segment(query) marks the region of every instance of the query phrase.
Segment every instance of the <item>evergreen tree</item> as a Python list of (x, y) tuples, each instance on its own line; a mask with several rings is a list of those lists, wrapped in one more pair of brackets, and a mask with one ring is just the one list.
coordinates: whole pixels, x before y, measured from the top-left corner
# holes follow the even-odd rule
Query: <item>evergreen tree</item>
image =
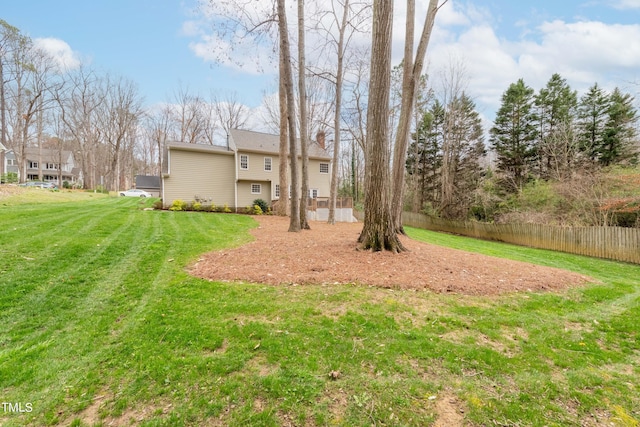
[(496, 167), (503, 177), (502, 188), (510, 192), (518, 191), (526, 182), (530, 166), (536, 155), (534, 144), (537, 135), (535, 121), (535, 115), (533, 111), (533, 89), (528, 87), (521, 78), (517, 83), (512, 83), (502, 97), (502, 104), (496, 115), (494, 125), (490, 131), (490, 143), (497, 156), (497, 163)]
[(580, 151), (589, 159), (594, 162), (599, 161), (601, 149), (604, 145), (603, 139), (605, 127), (607, 124), (610, 107), (610, 96), (595, 83), (588, 91), (585, 95), (581, 97), (578, 109), (578, 134)]
[(446, 124), (443, 144), (442, 157), (443, 155), (441, 174), (442, 190), (440, 211), (443, 217), (452, 218), (465, 218), (472, 201), (472, 195), (480, 176), (480, 169), (479, 160), (484, 154), (483, 133), (480, 116), (475, 109), (475, 104), (465, 93), (451, 102), (446, 111)]
[(616, 87), (609, 98), (608, 118), (604, 129), (604, 133), (602, 139), (602, 145), (599, 149), (599, 161), (604, 166), (621, 163), (627, 161), (637, 162), (638, 153), (635, 146), (637, 134), (635, 125), (637, 120), (637, 112), (633, 105), (634, 98), (629, 94), (624, 94)]
[(555, 150), (560, 150), (565, 153), (566, 147), (558, 146), (556, 135), (562, 129), (570, 128), (576, 115), (577, 105), (577, 92), (572, 90), (565, 80), (557, 73), (551, 77), (545, 88), (540, 90), (534, 101), (536, 109), (538, 136), (536, 143), (537, 161), (537, 175), (542, 178), (548, 178), (552, 170), (557, 169), (557, 165), (552, 164), (561, 155)]
[(412, 136), (412, 142), (409, 150), (406, 164), (408, 174), (412, 175), (417, 185), (416, 189), (418, 208), (423, 209), (426, 201), (433, 205), (437, 200), (440, 194), (439, 177), (439, 172), (442, 162), (442, 142), (445, 113), (444, 108), (440, 102), (436, 100), (431, 107), (423, 116), (415, 132)]

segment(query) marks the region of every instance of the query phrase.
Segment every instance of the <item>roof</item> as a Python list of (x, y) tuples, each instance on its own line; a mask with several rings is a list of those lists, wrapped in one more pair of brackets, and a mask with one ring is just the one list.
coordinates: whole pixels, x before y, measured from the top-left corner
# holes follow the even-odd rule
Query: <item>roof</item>
[(41, 148), (33, 147), (25, 148), (25, 157), (29, 160), (38, 160), (42, 162), (58, 162), (62, 158), (64, 162), (69, 159), (73, 152), (66, 150), (62, 150)]
[(228, 147), (224, 146), (214, 145), (198, 144), (178, 142), (169, 142), (166, 146), (167, 150), (182, 150), (186, 151), (207, 152), (220, 152), (224, 153), (233, 154), (233, 153)]
[[(279, 152), (280, 140), (280, 135), (267, 134), (265, 133), (236, 129), (232, 129), (230, 132), (232, 149), (234, 148), (238, 151), (248, 151), (273, 154), (278, 156)], [(331, 159), (331, 156), (326, 149), (324, 149), (314, 141), (311, 141), (308, 146), (308, 153), (310, 158)], [(297, 138), (298, 152), (300, 154), (300, 140)]]
[(5, 146), (0, 142), (0, 151), (5, 151), (7, 150)]
[(135, 178), (136, 188), (161, 189), (161, 177), (157, 176), (136, 175)]

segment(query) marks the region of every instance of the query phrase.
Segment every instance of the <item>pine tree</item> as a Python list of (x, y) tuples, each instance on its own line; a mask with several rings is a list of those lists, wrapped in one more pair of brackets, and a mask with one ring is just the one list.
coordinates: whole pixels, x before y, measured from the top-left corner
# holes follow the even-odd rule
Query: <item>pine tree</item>
[(470, 200), (465, 192), (469, 187), (470, 181), (477, 181), (476, 173), (479, 169), (478, 161), (479, 161), (477, 147), (483, 142), (481, 121), (479, 115), (475, 110), (475, 103), (463, 92), (462, 95), (452, 100), (446, 109), (445, 132), (443, 140), (441, 178), (441, 203), (440, 210), (442, 216), (448, 218), (465, 217)]
[(417, 185), (417, 203), (419, 210), (423, 209), (426, 202), (434, 205), (440, 195), (439, 172), (442, 162), (442, 141), (445, 113), (444, 107), (437, 99), (426, 113), (422, 117), (415, 132), (412, 136), (412, 143), (410, 147), (406, 164), (407, 173), (412, 176)]
[(536, 116), (537, 120), (538, 136), (536, 143), (536, 148), (538, 160), (536, 173), (542, 178), (548, 178), (552, 170), (557, 169), (557, 165), (552, 164), (560, 156), (554, 151), (559, 150), (566, 152), (565, 147), (558, 146), (556, 135), (560, 130), (570, 127), (576, 115), (577, 105), (577, 92), (572, 90), (565, 80), (557, 73), (551, 77), (545, 88), (540, 90), (534, 101), (537, 112)]
[(603, 140), (605, 127), (608, 120), (608, 114), (610, 107), (610, 102), (609, 95), (596, 84), (589, 89), (585, 95), (581, 97), (578, 108), (578, 127), (579, 149), (589, 159), (596, 163), (599, 159), (601, 148), (604, 144)]
[(532, 110), (534, 89), (528, 87), (521, 78), (517, 83), (512, 83), (502, 97), (502, 105), (497, 113), (494, 125), (490, 131), (490, 143), (497, 156), (497, 170), (503, 175), (502, 187), (509, 192), (517, 191), (525, 184), (532, 162), (535, 158), (536, 154), (533, 144), (537, 135), (535, 123), (535, 116)]
[(599, 150), (599, 160), (602, 165), (607, 166), (614, 164), (622, 163), (629, 160), (633, 161), (637, 160), (638, 154), (634, 146), (637, 135), (635, 124), (637, 120), (637, 112), (633, 105), (634, 98), (629, 94), (624, 94), (616, 87), (609, 97), (608, 119), (606, 123), (602, 140), (602, 145)]

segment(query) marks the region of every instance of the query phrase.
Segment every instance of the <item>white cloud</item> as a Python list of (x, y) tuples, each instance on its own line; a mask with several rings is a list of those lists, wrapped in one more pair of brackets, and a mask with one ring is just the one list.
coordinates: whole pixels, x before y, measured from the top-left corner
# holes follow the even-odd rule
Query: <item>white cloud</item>
[[(537, 90), (544, 86), (554, 73), (559, 73), (580, 94), (596, 82), (605, 87), (623, 86), (630, 81), (637, 81), (640, 68), (640, 25), (607, 24), (602, 22), (592, 21), (565, 22), (559, 20), (541, 23), (537, 27), (525, 29), (516, 40), (499, 35), (488, 16), (477, 9), (459, 9), (458, 12), (467, 16), (469, 24), (459, 28), (436, 20), (436, 31), (428, 52), (429, 72), (433, 77), (436, 71), (448, 65), (449, 58), (454, 57), (464, 62), (469, 79), (468, 86), (470, 94), (476, 101), (481, 112), (491, 115), (499, 108), (502, 94), (510, 85), (522, 77), (529, 86)], [(626, 0), (628, 4), (639, 4), (640, 0)]]
[(194, 53), (198, 57), (202, 58), (205, 62), (209, 62), (225, 66), (240, 72), (252, 75), (275, 72), (277, 64), (273, 51), (267, 46), (258, 44), (247, 38), (236, 38), (231, 42), (218, 37), (212, 34), (208, 35), (202, 34), (199, 41), (190, 43), (189, 47)]
[(69, 71), (78, 68), (82, 63), (82, 62), (78, 54), (72, 50), (70, 46), (65, 41), (54, 38), (35, 38), (34, 43), (35, 47), (42, 50), (50, 55), (54, 60), (61, 71)]
[(640, 0), (615, 0), (612, 5), (614, 8), (619, 9), (625, 10), (630, 9), (640, 9)]

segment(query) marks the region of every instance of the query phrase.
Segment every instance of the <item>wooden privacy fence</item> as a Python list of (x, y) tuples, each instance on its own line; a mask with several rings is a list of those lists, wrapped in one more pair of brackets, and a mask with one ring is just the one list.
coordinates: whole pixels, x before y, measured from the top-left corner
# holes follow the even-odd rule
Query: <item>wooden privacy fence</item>
[(441, 231), (489, 240), (495, 240), (519, 245), (615, 260), (640, 264), (640, 229), (636, 228), (614, 227), (564, 227), (534, 224), (497, 224), (468, 221), (452, 221), (430, 217), (419, 213), (403, 212), (403, 225), (435, 231)]

